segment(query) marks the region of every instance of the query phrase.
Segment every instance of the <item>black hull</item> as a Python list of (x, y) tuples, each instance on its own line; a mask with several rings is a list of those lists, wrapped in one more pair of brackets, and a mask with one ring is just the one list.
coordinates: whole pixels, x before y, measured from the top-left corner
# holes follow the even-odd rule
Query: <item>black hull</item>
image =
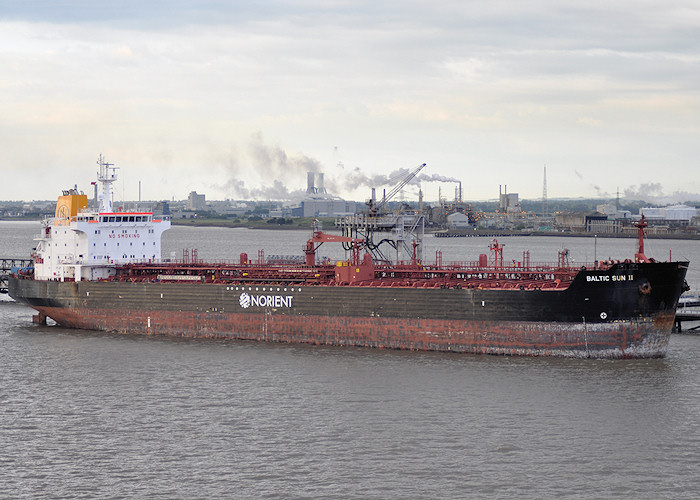
[(582, 270), (567, 289), (546, 290), (510, 288), (486, 289), (409, 288), (405, 287), (235, 285), (191, 283), (65, 282), (10, 279), (10, 295), (64, 326), (126, 333), (244, 339), (495, 354), (609, 358), (658, 357), (665, 354), (678, 300), (682, 291), (687, 263), (620, 263), (605, 271)]

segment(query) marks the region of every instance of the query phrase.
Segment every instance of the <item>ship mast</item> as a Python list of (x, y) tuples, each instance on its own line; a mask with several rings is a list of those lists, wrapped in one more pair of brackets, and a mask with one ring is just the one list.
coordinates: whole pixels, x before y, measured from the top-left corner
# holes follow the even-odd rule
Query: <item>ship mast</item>
[(100, 167), (100, 170), (97, 175), (98, 180), (102, 185), (102, 190), (100, 206), (100, 212), (108, 213), (113, 211), (111, 197), (112, 192), (111, 189), (111, 184), (117, 180), (116, 171), (119, 167), (114, 167), (114, 165), (106, 162), (102, 154), (100, 154), (97, 163)]
[(634, 224), (638, 229), (638, 251), (635, 255), (635, 262), (651, 262), (650, 259), (645, 256), (644, 249), (644, 239), (645, 229), (648, 225), (643, 214), (642, 215), (640, 222)]

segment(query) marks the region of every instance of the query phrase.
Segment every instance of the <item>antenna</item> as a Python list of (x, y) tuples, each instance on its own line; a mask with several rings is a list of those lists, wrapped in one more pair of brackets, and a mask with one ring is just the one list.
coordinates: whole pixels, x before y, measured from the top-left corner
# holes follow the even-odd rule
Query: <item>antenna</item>
[(547, 183), (546, 168), (546, 164), (544, 165), (543, 182), (543, 191), (542, 200), (543, 208), (542, 213), (543, 217), (547, 217), (548, 205), (547, 207), (548, 202), (547, 197)]
[(102, 154), (100, 154), (97, 163), (100, 167), (100, 171), (98, 173), (98, 180), (102, 185), (102, 197), (100, 209), (103, 212), (112, 212), (111, 191), (111, 185), (116, 179), (116, 171), (119, 167), (114, 167), (114, 165), (106, 162)]

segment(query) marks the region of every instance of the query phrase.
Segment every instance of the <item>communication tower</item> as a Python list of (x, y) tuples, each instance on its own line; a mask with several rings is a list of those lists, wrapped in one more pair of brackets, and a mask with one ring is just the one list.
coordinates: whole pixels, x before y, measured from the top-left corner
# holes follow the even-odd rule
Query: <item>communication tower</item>
[(542, 212), (543, 217), (547, 217), (548, 208), (547, 203), (547, 185), (546, 168), (546, 164), (544, 165), (543, 182), (543, 193), (542, 198), (543, 208)]

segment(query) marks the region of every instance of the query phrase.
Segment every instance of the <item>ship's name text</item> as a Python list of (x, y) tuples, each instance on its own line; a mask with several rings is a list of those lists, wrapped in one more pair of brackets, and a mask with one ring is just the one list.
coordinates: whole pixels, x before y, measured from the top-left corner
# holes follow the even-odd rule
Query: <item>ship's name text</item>
[(631, 275), (615, 275), (611, 276), (609, 275), (587, 276), (586, 278), (588, 282), (617, 282), (634, 281), (634, 275), (630, 274)]

